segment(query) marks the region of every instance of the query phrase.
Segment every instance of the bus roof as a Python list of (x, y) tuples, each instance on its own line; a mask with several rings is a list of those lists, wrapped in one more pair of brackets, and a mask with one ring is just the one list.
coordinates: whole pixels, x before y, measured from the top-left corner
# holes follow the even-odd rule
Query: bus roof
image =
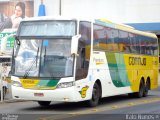
[(47, 20), (75, 20), (84, 21), (88, 21), (92, 22), (92, 21), (97, 24), (109, 27), (116, 29), (117, 29), (129, 32), (136, 34), (150, 37), (158, 39), (157, 38), (157, 36), (153, 33), (146, 32), (137, 30), (132, 27), (128, 25), (122, 24), (118, 24), (108, 20), (104, 19), (100, 19), (86, 18), (73, 18), (66, 16), (61, 17), (63, 16), (53, 16), (55, 17), (51, 16), (43, 16), (41, 17), (32, 17), (23, 19), (22, 21), (32, 21)]
[(64, 18), (63, 16), (63, 18), (59, 16), (55, 17), (49, 16), (42, 16), (40, 17), (31, 17), (23, 19), (22, 21), (33, 21), (46, 20), (73, 20), (73, 19), (66, 17)]
[(114, 23), (108, 20), (104, 19), (97, 19), (96, 18), (95, 23), (109, 27), (116, 29), (117, 29), (129, 32), (136, 34), (150, 37), (158, 39), (157, 38), (157, 36), (153, 33), (146, 32), (137, 30), (133, 27), (129, 26), (130, 25), (120, 24)]

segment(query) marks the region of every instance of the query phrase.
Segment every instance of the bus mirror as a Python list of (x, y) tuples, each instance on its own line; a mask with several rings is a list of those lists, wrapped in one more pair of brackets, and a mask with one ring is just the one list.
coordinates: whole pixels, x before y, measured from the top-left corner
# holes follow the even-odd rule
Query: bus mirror
[(15, 40), (17, 45), (20, 45), (20, 41), (18, 37), (19, 36), (14, 35)]
[(18, 39), (17, 35), (14, 35), (14, 39), (17, 40)]
[(78, 45), (79, 37), (80, 39), (81, 35), (75, 35), (77, 36), (73, 36), (71, 42), (71, 56), (73, 54), (77, 54), (78, 49)]

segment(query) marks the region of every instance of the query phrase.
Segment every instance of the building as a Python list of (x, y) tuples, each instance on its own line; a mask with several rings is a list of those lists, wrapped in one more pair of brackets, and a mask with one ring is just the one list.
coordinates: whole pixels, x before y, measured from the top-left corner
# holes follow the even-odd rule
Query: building
[(159, 16), (160, 10), (160, 0), (0, 0), (0, 13), (4, 13), (9, 16), (13, 13), (16, 2), (20, 1), (24, 1), (26, 5), (26, 15), (29, 17), (34, 16), (38, 16), (39, 6), (42, 2), (45, 6), (46, 15), (49, 16), (56, 16), (58, 15), (76, 17), (84, 17), (101, 18), (108, 19), (114, 22), (120, 23), (124, 23), (134, 27), (135, 28), (141, 30), (156, 33), (160, 40), (160, 14)]

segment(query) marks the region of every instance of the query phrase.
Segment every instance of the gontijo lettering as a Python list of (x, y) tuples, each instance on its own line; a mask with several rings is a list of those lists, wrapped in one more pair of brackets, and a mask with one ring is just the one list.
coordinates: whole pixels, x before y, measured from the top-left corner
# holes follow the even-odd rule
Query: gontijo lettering
[(138, 57), (129, 57), (129, 65), (141, 65), (146, 66), (146, 58)]

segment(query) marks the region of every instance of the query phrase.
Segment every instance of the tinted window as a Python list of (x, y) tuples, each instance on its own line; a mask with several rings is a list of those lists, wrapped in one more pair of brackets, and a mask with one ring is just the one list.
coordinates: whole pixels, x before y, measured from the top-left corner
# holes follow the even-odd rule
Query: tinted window
[(87, 77), (89, 65), (90, 56), (91, 42), (91, 23), (89, 22), (80, 22), (79, 29), (79, 34), (81, 34), (81, 37), (79, 41), (78, 48), (77, 64), (76, 67), (76, 80), (83, 79)]
[(94, 37), (93, 42), (93, 48), (96, 50), (112, 51), (115, 52), (132, 53), (137, 54), (154, 55), (157, 55), (158, 53), (158, 47), (157, 40), (150, 37), (140, 35), (132, 33), (126, 32), (127, 31), (118, 30), (111, 28), (95, 24), (94, 25), (93, 32)]

